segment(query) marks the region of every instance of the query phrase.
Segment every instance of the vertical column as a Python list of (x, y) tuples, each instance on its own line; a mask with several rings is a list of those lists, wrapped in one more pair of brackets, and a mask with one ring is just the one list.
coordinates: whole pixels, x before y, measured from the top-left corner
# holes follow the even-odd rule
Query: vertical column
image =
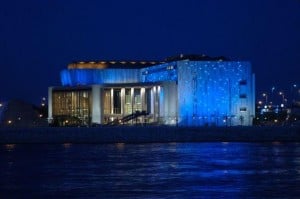
[(52, 97), (52, 93), (53, 87), (49, 87), (48, 90), (48, 122), (49, 124), (52, 123), (53, 118), (53, 114), (52, 109), (53, 109), (52, 105), (53, 107)]
[(164, 103), (163, 105), (164, 99), (164, 91), (162, 86), (158, 86), (158, 90), (157, 88), (158, 92), (157, 96), (158, 98), (157, 102), (158, 104), (158, 111), (159, 119), (160, 123), (164, 121), (165, 120), (164, 107)]
[(132, 113), (136, 112), (133, 110), (134, 106), (134, 88), (131, 88), (131, 113)]
[(101, 86), (99, 85), (93, 85), (92, 88), (92, 123), (99, 124), (103, 123), (102, 122), (102, 116), (101, 109), (102, 111), (101, 94)]
[(150, 98), (151, 102), (150, 101), (151, 107), (150, 105), (151, 109), (149, 110), (148, 111), (152, 114), (154, 114), (154, 103), (155, 105), (154, 100), (154, 87), (152, 87), (151, 90), (150, 94)]
[[(132, 114), (136, 111), (133, 110), (134, 106), (134, 88), (131, 88), (131, 114)], [(133, 120), (131, 120), (131, 124), (133, 124)]]
[(124, 104), (125, 106), (125, 88), (121, 88), (121, 113), (123, 117), (124, 115), (125, 109), (124, 111), (125, 107)]
[(140, 92), (141, 98), (142, 111), (145, 110), (146, 110), (146, 102), (145, 98), (146, 100), (145, 95), (145, 88), (141, 88)]
[(153, 115), (154, 122), (158, 121), (157, 120), (157, 94), (156, 87), (155, 85), (152, 89), (152, 96), (151, 96), (153, 104), (153, 107), (151, 107)]
[[(146, 107), (145, 98), (145, 88), (141, 88), (140, 90), (141, 100), (141, 107), (142, 111), (146, 110), (145, 105)], [(141, 123), (144, 123), (145, 122), (144, 117), (145, 116), (141, 117)]]
[(112, 87), (111, 90), (111, 114), (114, 114), (114, 91)]

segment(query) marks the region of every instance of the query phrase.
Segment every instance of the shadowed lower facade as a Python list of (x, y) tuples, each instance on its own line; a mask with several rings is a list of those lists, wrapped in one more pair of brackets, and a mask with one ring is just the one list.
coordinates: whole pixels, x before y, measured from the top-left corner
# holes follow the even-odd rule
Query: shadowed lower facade
[(255, 116), (255, 81), (250, 62), (229, 61), (222, 58), (212, 58), (205, 56), (186, 56), (182, 55), (162, 62), (142, 62), (138, 61), (122, 62), (113, 61), (79, 62), (69, 64), (68, 69), (61, 71), (61, 78), (62, 86), (56, 87), (49, 87), (48, 93), (49, 123), (59, 126), (100, 124), (158, 124), (188, 126), (221, 126), (252, 125), (252, 121)]

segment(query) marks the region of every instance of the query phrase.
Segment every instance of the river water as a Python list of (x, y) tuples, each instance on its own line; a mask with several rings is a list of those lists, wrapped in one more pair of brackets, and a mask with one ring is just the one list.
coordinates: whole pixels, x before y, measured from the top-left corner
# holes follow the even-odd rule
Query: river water
[(300, 143), (179, 143), (157, 144), (109, 144), (105, 145), (87, 144), (66, 144), (49, 145), (41, 144), (18, 144), (0, 145), (0, 198), (295, 198), (300, 197)]

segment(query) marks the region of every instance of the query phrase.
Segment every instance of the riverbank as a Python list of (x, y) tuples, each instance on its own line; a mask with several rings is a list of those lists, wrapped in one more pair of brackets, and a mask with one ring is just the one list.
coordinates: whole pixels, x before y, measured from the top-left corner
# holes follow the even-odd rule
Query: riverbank
[(54, 127), (24, 128), (0, 128), (0, 144), (36, 143), (115, 143), (156, 143), (179, 142), (300, 142), (300, 127), (216, 127), (183, 127), (153, 126), (146, 127), (138, 126), (114, 126), (106, 127), (80, 128), (74, 127), (70, 128)]

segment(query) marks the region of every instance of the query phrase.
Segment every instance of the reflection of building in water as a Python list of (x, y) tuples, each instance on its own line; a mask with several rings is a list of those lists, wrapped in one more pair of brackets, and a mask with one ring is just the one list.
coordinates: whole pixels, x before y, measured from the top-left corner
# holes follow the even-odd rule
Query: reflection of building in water
[(168, 59), (164, 62), (139, 62), (135, 61), (129, 62), (102, 61), (98, 62), (81, 62), (69, 64), (68, 69), (61, 72), (62, 87), (49, 87), (49, 121), (58, 125), (88, 125), (92, 124), (123, 123), (129, 124), (136, 123), (153, 123), (186, 126), (195, 126), (214, 125), (218, 126), (241, 125), (251, 125), (255, 113), (254, 100), (254, 76), (249, 62), (226, 61), (222, 58), (212, 58), (205, 56), (185, 56), (181, 56)]

